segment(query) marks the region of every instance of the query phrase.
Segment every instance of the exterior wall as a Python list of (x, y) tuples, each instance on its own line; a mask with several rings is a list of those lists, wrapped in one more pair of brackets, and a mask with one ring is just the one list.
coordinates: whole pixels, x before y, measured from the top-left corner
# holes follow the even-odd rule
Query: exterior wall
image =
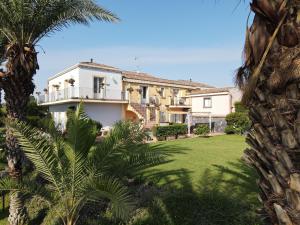
[[(212, 116), (224, 117), (228, 114), (232, 112), (231, 97), (232, 96), (229, 93), (225, 94), (221, 94), (223, 95), (218, 94), (212, 95), (204, 95), (192, 97), (192, 112), (195, 113), (211, 113)], [(207, 98), (205, 97), (210, 97), (212, 102), (212, 107), (210, 108), (205, 108), (204, 105), (204, 98)]]
[[(173, 95), (172, 92), (173, 89), (179, 89), (179, 97), (183, 97), (187, 96), (188, 92), (188, 90), (183, 88), (174, 87), (170, 87), (161, 85), (162, 86), (157, 85), (137, 83), (132, 83), (124, 82), (124, 89), (129, 97), (131, 103), (136, 103), (140, 104), (141, 102), (141, 94), (138, 90), (143, 86), (147, 86), (148, 88), (148, 96), (151, 97), (156, 97), (158, 98), (161, 105), (170, 105), (171, 103), (171, 99)], [(163, 87), (165, 91), (164, 96), (162, 96), (159, 92)], [(127, 89), (129, 88), (133, 89), (133, 91), (128, 93)]]
[(89, 98), (94, 98), (94, 77), (103, 77), (104, 79), (105, 86), (104, 87), (104, 98), (110, 99), (114, 100), (114, 99), (118, 100), (121, 99), (122, 95), (122, 76), (120, 73), (116, 73), (104, 71), (100, 70), (101, 69), (80, 68), (79, 71), (80, 74), (79, 79), (79, 87), (83, 89), (86, 89), (87, 94)]
[[(188, 89), (184, 88), (180, 88), (176, 86), (172, 87), (168, 86), (158, 85), (139, 83), (124, 82), (123, 87), (128, 97), (130, 103), (138, 104), (142, 104), (141, 94), (138, 90), (143, 86), (148, 86), (148, 97), (154, 97), (158, 99), (160, 107), (156, 108), (155, 115), (155, 121), (157, 125), (160, 122), (171, 122), (173, 116), (177, 112), (183, 112), (183, 108), (177, 109), (171, 109), (167, 106), (174, 105), (173, 89), (179, 89), (178, 98), (186, 97), (188, 93)], [(154, 110), (148, 107), (147, 112), (147, 119), (149, 122), (150, 114), (150, 110)], [(186, 105), (190, 105), (189, 98), (186, 98)], [(160, 93), (161, 88), (164, 88), (164, 94)], [(129, 88), (132, 91), (128, 91)]]
[[(118, 121), (125, 119), (123, 107), (125, 107), (121, 104), (115, 104), (103, 103), (99, 104), (95, 103), (95, 104), (90, 103), (88, 104), (84, 104), (84, 109), (86, 114), (92, 119), (99, 122), (104, 126), (112, 126)], [(59, 105), (53, 105), (49, 106), (49, 111), (50, 111), (57, 126), (58, 124), (63, 131), (66, 127), (67, 118), (67, 114), (66, 113), (69, 107), (73, 106), (77, 107), (77, 104), (63, 104)]]
[[(223, 117), (219, 118), (213, 118), (211, 119), (212, 125), (212, 132), (223, 133), (226, 127), (226, 122), (225, 118), (221, 118)], [(209, 124), (209, 122), (210, 122), (208, 117), (201, 117), (193, 116), (192, 119), (192, 125), (194, 126), (198, 124)]]
[(68, 108), (73, 106), (75, 107), (78, 105), (76, 104), (64, 104), (60, 105), (53, 105), (49, 106), (49, 112), (52, 114), (55, 124), (61, 128), (63, 130), (67, 129), (66, 128), (67, 116), (66, 111), (67, 113)]
[(123, 105), (121, 104), (109, 104), (104, 103), (100, 104), (84, 104), (84, 108), (87, 115), (92, 119), (99, 122), (104, 126), (112, 126), (117, 122), (125, 119), (123, 113)]
[[(119, 100), (123, 100), (122, 85), (122, 76), (120, 73), (116, 73), (104, 71), (100, 69), (80, 67), (77, 67), (48, 81), (48, 91), (51, 99), (63, 99), (73, 97), (81, 98), (98, 99)], [(103, 94), (100, 96), (95, 96), (94, 91), (94, 77), (104, 77), (104, 83)], [(72, 79), (70, 78), (74, 79), (74, 87), (72, 87), (66, 80)], [(59, 87), (58, 89), (52, 85), (58, 85)], [(62, 96), (56, 96), (60, 94)]]

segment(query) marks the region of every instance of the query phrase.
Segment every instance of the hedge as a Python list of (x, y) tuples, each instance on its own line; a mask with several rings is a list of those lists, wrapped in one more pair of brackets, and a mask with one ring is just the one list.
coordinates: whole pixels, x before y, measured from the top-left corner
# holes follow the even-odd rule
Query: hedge
[(208, 125), (204, 124), (202, 124), (198, 126), (195, 130), (195, 134), (198, 135), (206, 136), (207, 135), (210, 133), (210, 129)]
[(154, 128), (154, 135), (159, 138), (165, 138), (171, 136), (176, 136), (174, 137), (178, 138), (178, 135), (183, 135), (187, 134), (187, 130), (188, 128), (186, 124), (172, 124), (174, 125), (164, 126), (158, 126)]
[(242, 134), (249, 130), (251, 126), (251, 121), (250, 121), (247, 113), (236, 112), (234, 113), (228, 114), (226, 117), (227, 126), (225, 130), (225, 133), (230, 134)]

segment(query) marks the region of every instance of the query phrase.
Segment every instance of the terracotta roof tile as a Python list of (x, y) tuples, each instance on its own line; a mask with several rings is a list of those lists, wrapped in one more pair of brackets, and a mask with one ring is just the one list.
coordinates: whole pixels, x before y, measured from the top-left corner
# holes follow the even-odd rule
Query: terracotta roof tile
[(202, 94), (211, 94), (216, 93), (229, 92), (231, 88), (208, 88), (210, 89), (194, 90), (191, 92), (191, 95)]
[(123, 76), (128, 79), (132, 79), (144, 81), (156, 82), (170, 84), (188, 86), (202, 88), (211, 88), (213, 87), (206, 84), (198, 82), (194, 82), (187, 80), (173, 80), (165, 79), (153, 76), (145, 73), (141, 73), (128, 71), (122, 71)]
[(97, 68), (111, 71), (120, 72), (125, 78), (130, 79), (145, 81), (154, 82), (164, 83), (168, 84), (179, 85), (188, 86), (198, 88), (214, 88), (214, 87), (203, 83), (190, 81), (188, 80), (172, 80), (160, 78), (146, 73), (139, 72), (125, 71), (118, 68), (102, 64), (100, 64), (92, 62), (80, 62), (79, 65), (93, 68)]

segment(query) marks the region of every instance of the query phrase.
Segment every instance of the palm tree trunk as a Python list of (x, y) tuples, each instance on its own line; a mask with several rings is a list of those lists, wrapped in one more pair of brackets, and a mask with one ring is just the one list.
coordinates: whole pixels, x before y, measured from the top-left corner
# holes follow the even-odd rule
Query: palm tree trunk
[(299, 31), (300, 23), (300, 6), (298, 1), (294, 0), (268, 1), (252, 1), (251, 7), (255, 14), (252, 26), (248, 29), (245, 50), (245, 65), (239, 69), (237, 76), (237, 82), (244, 91), (243, 101), (249, 108), (249, 116), (253, 123), (252, 129), (246, 139), (250, 147), (245, 152), (244, 159), (257, 170), (259, 176), (258, 185), (260, 189), (260, 200), (264, 208), (258, 211), (274, 225), (300, 225), (300, 39)]
[[(5, 98), (8, 116), (8, 120), (17, 120), (24, 121), (25, 117), (26, 107), (28, 103), (30, 95), (34, 92), (34, 85), (32, 79), (38, 67), (37, 64), (36, 54), (34, 48), (28, 46), (22, 47), (15, 45), (7, 47), (7, 55), (8, 61), (6, 65), (7, 70), (4, 77), (0, 81), (5, 94)], [(18, 143), (11, 130), (7, 126), (6, 137), (7, 158), (10, 177), (20, 182), (22, 181), (22, 167), (24, 155), (18, 144)], [(26, 224), (27, 220), (27, 215), (24, 204), (24, 200), (21, 193), (16, 192), (11, 194), (10, 199), (10, 213), (8, 221), (10, 225), (19, 225)]]
[[(264, 218), (268, 217), (272, 224), (296, 225), (300, 225), (300, 171), (300, 153), (299, 149), (300, 137), (300, 113), (299, 106), (300, 90), (297, 84), (291, 84), (286, 86), (281, 93), (266, 93), (265, 88), (257, 88), (255, 96), (252, 100), (250, 106), (250, 117), (253, 122), (253, 130), (247, 137), (247, 143), (252, 147), (245, 151), (245, 157), (246, 161), (255, 167), (260, 177), (258, 184), (260, 188), (260, 199), (264, 207), (260, 212)], [(264, 93), (260, 90), (264, 90)]]

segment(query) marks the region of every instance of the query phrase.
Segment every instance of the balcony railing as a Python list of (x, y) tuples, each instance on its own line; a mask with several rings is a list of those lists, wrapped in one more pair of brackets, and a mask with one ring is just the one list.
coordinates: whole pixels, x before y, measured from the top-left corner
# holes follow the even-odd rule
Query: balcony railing
[(120, 90), (114, 89), (102, 89), (100, 93), (94, 93), (94, 89), (92, 88), (70, 87), (72, 88), (68, 88), (51, 92), (47, 94), (38, 96), (38, 102), (39, 104), (48, 103), (66, 100), (77, 99), (83, 99), (111, 101), (126, 101), (128, 100), (126, 94)]
[(189, 98), (176, 97), (172, 97), (171, 100), (171, 106), (191, 106), (191, 102)]

